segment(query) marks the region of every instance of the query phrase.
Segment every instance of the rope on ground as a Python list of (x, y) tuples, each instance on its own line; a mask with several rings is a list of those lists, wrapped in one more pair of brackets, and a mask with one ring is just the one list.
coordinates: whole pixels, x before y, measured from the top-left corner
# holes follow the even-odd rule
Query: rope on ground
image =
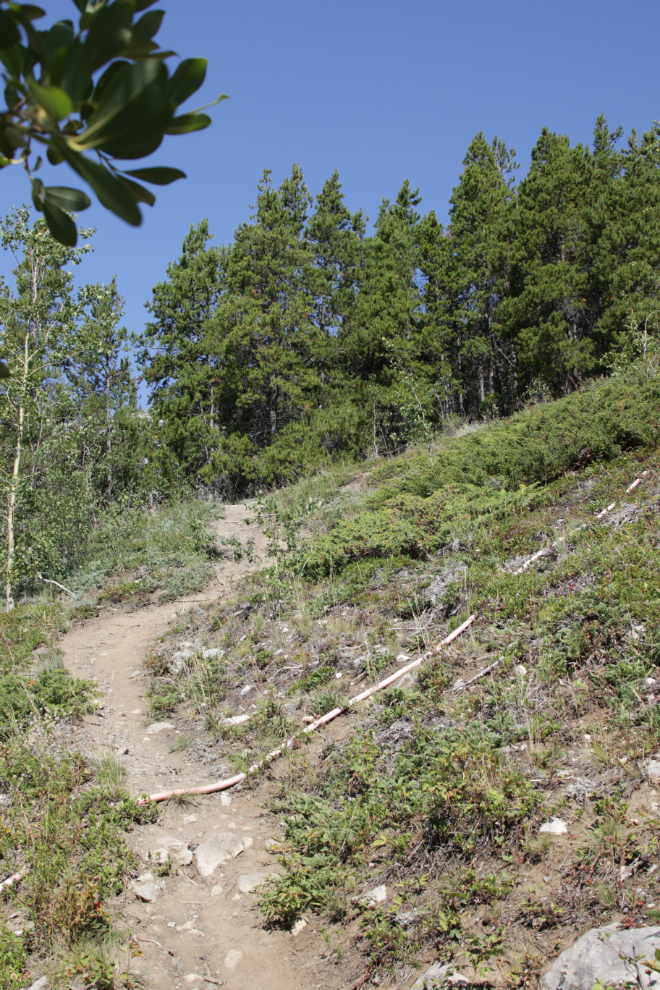
[(201, 786), (160, 792), (141, 798), (138, 803), (160, 802), (177, 796), (212, 793), (228, 789), (237, 785), (264, 768), (284, 753), (293, 749), (297, 740), (303, 735), (312, 733), (333, 720), (343, 713), (394, 683), (406, 674), (420, 666), (424, 662), (439, 654), (441, 650), (468, 629), (477, 617), (473, 614), (437, 645), (418, 658), (384, 679), (373, 687), (350, 699), (346, 708), (338, 707), (327, 713), (306, 727), (297, 735), (289, 739), (280, 747), (266, 755), (263, 759), (249, 768), (246, 772), (242, 772), (231, 778)]

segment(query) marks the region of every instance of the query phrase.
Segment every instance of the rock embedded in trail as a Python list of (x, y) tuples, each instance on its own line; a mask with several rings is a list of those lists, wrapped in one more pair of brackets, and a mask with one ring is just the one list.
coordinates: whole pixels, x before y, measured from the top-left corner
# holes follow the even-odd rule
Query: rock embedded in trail
[(169, 722), (161, 722), (157, 723), (154, 723), (148, 727), (147, 727), (145, 731), (147, 735), (151, 735), (156, 734), (169, 729), (173, 729), (174, 725)]
[(224, 964), (227, 969), (234, 969), (244, 956), (241, 951), (237, 949), (232, 949), (227, 954), (224, 960)]
[(253, 892), (259, 886), (279, 875), (275, 873), (256, 872), (239, 876), (238, 881), (238, 888), (239, 892), (245, 894)]
[[(591, 990), (598, 980), (607, 985), (627, 985), (660, 988), (660, 974), (652, 971), (648, 974), (643, 960), (654, 961), (656, 949), (660, 949), (660, 927), (618, 930), (616, 924), (599, 929), (593, 929), (581, 937), (573, 946), (562, 953), (543, 977), (541, 983), (543, 990)], [(640, 972), (643, 978), (640, 984)]]
[(186, 866), (191, 864), (193, 860), (193, 854), (185, 842), (173, 836), (164, 835), (156, 838), (157, 848), (153, 849), (147, 849), (142, 857), (145, 861), (160, 862), (165, 862), (168, 856), (172, 864), (179, 866)]
[(217, 867), (238, 856), (244, 849), (243, 843), (234, 833), (227, 831), (219, 831), (195, 849), (195, 857), (198, 873), (203, 877), (210, 877)]
[(164, 884), (157, 881), (152, 873), (148, 872), (137, 878), (131, 885), (138, 899), (147, 902), (153, 902), (159, 897), (163, 890)]

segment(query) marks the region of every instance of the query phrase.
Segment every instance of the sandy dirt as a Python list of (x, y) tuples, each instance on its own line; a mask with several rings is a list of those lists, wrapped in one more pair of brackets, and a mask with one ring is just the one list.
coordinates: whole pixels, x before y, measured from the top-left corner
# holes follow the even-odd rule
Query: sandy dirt
[[(281, 837), (281, 826), (264, 807), (273, 785), (266, 782), (255, 789), (195, 797), (195, 804), (165, 803), (159, 824), (140, 827), (130, 834), (129, 842), (148, 867), (147, 854), (161, 846), (165, 835), (184, 840), (194, 847), (208, 840), (217, 830), (234, 832), (246, 847), (236, 858), (221, 866), (209, 878), (201, 878), (194, 863), (157, 880), (163, 888), (152, 904), (141, 901), (129, 886), (117, 906), (118, 928), (127, 923), (143, 954), (131, 961), (131, 971), (140, 974), (152, 990), (170, 990), (175, 987), (206, 990), (223, 985), (229, 990), (305, 990), (351, 986), (344, 966), (342, 974), (322, 958), (328, 952), (312, 915), (301, 934), (267, 928), (255, 905), (256, 893), (239, 893), (241, 875), (275, 872), (282, 869), (264, 847), (266, 839)], [(147, 606), (133, 612), (114, 610), (75, 626), (58, 643), (73, 676), (94, 678), (103, 694), (103, 710), (84, 721), (99, 753), (119, 751), (126, 770), (126, 787), (133, 796), (173, 788), (186, 788), (211, 782), (218, 775), (185, 751), (169, 752), (180, 733), (191, 728), (175, 716), (168, 719), (172, 727), (150, 734), (144, 695), (148, 682), (141, 665), (151, 644), (168, 629), (182, 611), (196, 607), (195, 602), (228, 598), (244, 574), (260, 566), (257, 558), (251, 565), (245, 558), (237, 563), (227, 562), (205, 591), (173, 604)], [(252, 513), (248, 505), (225, 506), (225, 517), (212, 524), (220, 537), (254, 538), (256, 553), (265, 560), (265, 538), (256, 523), (243, 522)]]

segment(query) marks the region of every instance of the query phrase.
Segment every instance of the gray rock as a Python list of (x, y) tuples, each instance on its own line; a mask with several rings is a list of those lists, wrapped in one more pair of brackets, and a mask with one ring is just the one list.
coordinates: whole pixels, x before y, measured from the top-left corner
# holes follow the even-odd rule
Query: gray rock
[(35, 981), (29, 988), (29, 990), (50, 990), (50, 984), (47, 977), (44, 975)]
[(608, 985), (626, 983), (647, 988), (660, 988), (660, 973), (652, 972), (647, 976), (644, 964), (637, 965), (635, 961), (653, 960), (656, 948), (660, 948), (660, 927), (619, 930), (614, 924), (601, 929), (593, 929), (580, 938), (573, 946), (562, 953), (554, 962), (542, 979), (542, 990), (591, 990), (598, 979)]
[(442, 987), (445, 982), (468, 984), (468, 980), (456, 972), (454, 966), (437, 962), (430, 967), (427, 971), (418, 978), (412, 986), (410, 990), (431, 990)]
[(368, 891), (363, 895), (359, 899), (361, 903), (371, 907), (386, 901), (388, 896), (386, 885), (380, 885)]
[(162, 865), (166, 862), (168, 856), (172, 864), (176, 866), (186, 866), (191, 864), (193, 859), (192, 851), (188, 847), (186, 843), (174, 836), (164, 835), (157, 838), (157, 848), (153, 849), (147, 849), (145, 854), (141, 857), (146, 861), (150, 861)]
[(656, 781), (660, 778), (660, 760), (651, 759), (647, 767), (647, 773), (649, 778)]
[(539, 828), (539, 833), (547, 833), (553, 835), (560, 835), (567, 834), (568, 830), (566, 823), (559, 818), (553, 817)]
[(211, 648), (205, 649), (202, 653), (203, 659), (210, 659), (219, 657), (223, 656), (225, 651), (219, 648)]
[(169, 722), (161, 722), (155, 723), (146, 728), (146, 734), (150, 735), (159, 733), (166, 730), (174, 728), (173, 724)]
[(198, 871), (202, 877), (210, 877), (217, 867), (222, 865), (240, 854), (244, 849), (243, 843), (234, 833), (227, 831), (219, 831), (195, 849), (195, 858)]
[(275, 873), (256, 872), (239, 876), (238, 881), (238, 888), (239, 892), (245, 894), (253, 892), (256, 888), (265, 883), (270, 879), (278, 875)]
[(576, 777), (571, 784), (566, 787), (566, 797), (577, 800), (583, 800), (599, 789), (597, 784), (584, 777)]
[(131, 882), (132, 887), (138, 899), (147, 902), (152, 902), (156, 900), (162, 892), (164, 885), (156, 880), (152, 873), (149, 872), (141, 875), (137, 880)]

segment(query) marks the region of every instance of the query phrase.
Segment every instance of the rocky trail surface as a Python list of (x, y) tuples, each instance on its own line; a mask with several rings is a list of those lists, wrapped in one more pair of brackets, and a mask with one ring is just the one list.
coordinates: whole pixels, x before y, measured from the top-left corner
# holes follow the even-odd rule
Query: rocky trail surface
[[(127, 924), (142, 953), (131, 961), (131, 968), (152, 990), (171, 990), (178, 987), (205, 990), (225, 985), (228, 990), (304, 990), (315, 987), (333, 988), (348, 985), (326, 970), (322, 957), (325, 947), (320, 934), (301, 924), (297, 933), (267, 928), (255, 905), (254, 888), (270, 874), (281, 869), (267, 848), (281, 833), (281, 826), (265, 807), (272, 785), (263, 782), (255, 791), (242, 789), (194, 797), (194, 802), (166, 802), (159, 823), (136, 828), (127, 839), (144, 864), (140, 876), (127, 886), (118, 909), (118, 927)], [(125, 772), (124, 784), (132, 796), (173, 788), (192, 788), (228, 774), (198, 746), (175, 750), (177, 739), (189, 725), (178, 725), (176, 715), (165, 722), (151, 724), (146, 714), (147, 677), (142, 666), (149, 647), (170, 628), (180, 611), (195, 608), (197, 602), (228, 598), (241, 578), (261, 565), (257, 556), (254, 561), (227, 562), (205, 591), (173, 604), (148, 606), (132, 612), (114, 610), (74, 627), (58, 643), (72, 675), (95, 680), (104, 697), (98, 713), (85, 718), (85, 731), (100, 755), (116, 752)], [(219, 537), (255, 540), (255, 553), (265, 560), (266, 540), (256, 523), (245, 523), (248, 506), (226, 506), (225, 517), (212, 524)], [(170, 873), (160, 877), (157, 863), (169, 855)]]

